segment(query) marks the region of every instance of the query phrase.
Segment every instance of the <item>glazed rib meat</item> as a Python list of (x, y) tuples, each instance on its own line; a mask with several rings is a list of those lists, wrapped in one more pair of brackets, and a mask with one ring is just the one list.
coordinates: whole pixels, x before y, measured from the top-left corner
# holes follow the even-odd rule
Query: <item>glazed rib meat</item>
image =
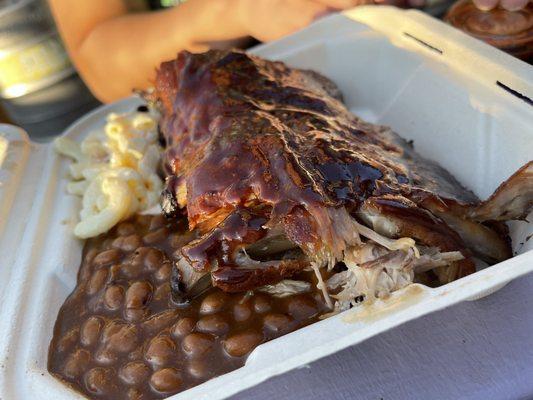
[[(333, 267), (340, 262), (373, 272), (379, 283), (381, 273), (394, 274), (393, 267), (375, 267), (380, 262), (370, 262), (385, 257), (395, 261), (396, 269), (412, 280), (416, 268), (429, 269), (442, 284), (475, 271), (474, 257), (493, 263), (512, 256), (504, 220), (509, 218), (524, 218), (531, 206), (532, 163), (526, 166), (486, 202), (482, 202), (439, 165), (418, 155), (410, 144), (387, 127), (370, 124), (351, 114), (343, 104), (339, 90), (331, 81), (315, 72), (290, 68), (280, 62), (267, 61), (239, 51), (211, 51), (202, 54), (180, 53), (176, 60), (163, 63), (157, 73), (154, 96), (161, 112), (160, 129), (166, 145), (165, 159), (166, 187), (162, 197), (162, 206), (168, 217), (186, 212), (190, 228), (199, 231), (199, 237), (183, 248), (175, 269), (173, 291), (178, 292), (191, 288), (192, 283), (209, 274), (213, 284), (227, 291), (239, 291), (277, 282), (304, 268)], [(184, 278), (192, 273), (195, 277), (191, 283)]]

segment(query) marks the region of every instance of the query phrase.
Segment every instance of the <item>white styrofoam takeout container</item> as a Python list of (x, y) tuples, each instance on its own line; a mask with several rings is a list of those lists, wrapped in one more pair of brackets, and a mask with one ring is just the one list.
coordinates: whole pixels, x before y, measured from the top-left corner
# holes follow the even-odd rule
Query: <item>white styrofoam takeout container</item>
[[(346, 103), (353, 112), (371, 121), (392, 126), (400, 135), (412, 140), (420, 153), (439, 162), (479, 196), (485, 198), (504, 180), (533, 157), (533, 68), (461, 33), (419, 12), (382, 7), (361, 7), (339, 15), (331, 16), (294, 35), (256, 49), (255, 53), (267, 58), (282, 60), (293, 66), (314, 69), (333, 79), (343, 91)], [(75, 284), (83, 244), (71, 235), (80, 206), (78, 198), (65, 194), (67, 162), (55, 154), (51, 144), (34, 144), (17, 128), (1, 124), (0, 133), (8, 139), (10, 146), (0, 173), (0, 398), (6, 400), (37, 398), (58, 400), (84, 398), (47, 374), (47, 351), (58, 309)], [(416, 285), (379, 304), (352, 310), (312, 325), (260, 346), (251, 354), (245, 366), (173, 397), (177, 399), (221, 399), (274, 376), (360, 342), (400, 324), (462, 301), (480, 297), (533, 270), (533, 240), (525, 241), (532, 231), (532, 223), (510, 223), (516, 257), (439, 288), (431, 289)], [(112, 111), (127, 111), (139, 103), (138, 99), (126, 99), (114, 104), (99, 108), (70, 127), (64, 134), (77, 139), (103, 124), (105, 115)]]

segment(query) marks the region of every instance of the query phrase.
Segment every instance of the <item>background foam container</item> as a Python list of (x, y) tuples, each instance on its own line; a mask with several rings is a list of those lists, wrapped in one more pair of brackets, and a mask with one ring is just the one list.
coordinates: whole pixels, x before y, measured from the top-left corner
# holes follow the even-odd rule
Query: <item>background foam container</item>
[[(504, 180), (533, 157), (533, 67), (471, 38), (419, 12), (383, 7), (360, 7), (345, 13), (325, 18), (305, 30), (276, 42), (258, 47), (253, 51), (266, 58), (282, 60), (293, 66), (317, 70), (334, 80), (343, 91), (347, 105), (353, 112), (370, 121), (391, 126), (403, 137), (414, 140), (415, 149), (423, 155), (439, 162), (479, 196), (484, 199)], [(22, 130), (0, 124), (0, 133), (10, 141), (7, 156), (0, 170), (0, 360), (0, 399), (12, 400), (35, 398), (60, 400), (84, 398), (50, 376), (46, 370), (48, 346), (59, 307), (74, 287), (83, 244), (72, 236), (80, 204), (79, 199), (65, 193), (67, 162), (55, 153), (51, 144), (32, 144)], [(510, 224), (515, 257), (439, 288), (429, 289), (418, 285), (393, 295), (389, 301), (374, 306), (348, 311), (259, 346), (250, 356), (245, 366), (171, 398), (221, 399), (274, 376), (355, 344), (405, 322), (465, 300), (479, 298), (496, 290), (506, 283), (533, 270), (533, 240), (525, 240), (533, 232), (532, 223), (514, 222)], [(139, 104), (139, 99), (126, 99), (98, 109), (70, 127), (65, 134), (76, 139), (103, 125), (106, 113), (127, 111)]]

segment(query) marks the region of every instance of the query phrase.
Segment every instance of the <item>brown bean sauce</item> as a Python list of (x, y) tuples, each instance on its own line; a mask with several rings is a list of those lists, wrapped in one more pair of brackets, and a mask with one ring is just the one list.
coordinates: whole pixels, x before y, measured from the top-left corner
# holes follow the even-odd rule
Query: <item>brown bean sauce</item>
[[(186, 220), (176, 224), (167, 224), (162, 217), (139, 216), (122, 223), (107, 234), (88, 241), (84, 250), (76, 287), (60, 309), (49, 350), (48, 369), (54, 376), (90, 398), (107, 399), (157, 399), (166, 397), (199, 384), (211, 378), (241, 367), (249, 354), (258, 345), (316, 321), (321, 313), (326, 310), (319, 291), (280, 298), (259, 292), (236, 293), (228, 294), (214, 287), (185, 306), (177, 306), (171, 300), (169, 278), (174, 254), (187, 240)], [(304, 272), (293, 279), (313, 280), (311, 274)]]

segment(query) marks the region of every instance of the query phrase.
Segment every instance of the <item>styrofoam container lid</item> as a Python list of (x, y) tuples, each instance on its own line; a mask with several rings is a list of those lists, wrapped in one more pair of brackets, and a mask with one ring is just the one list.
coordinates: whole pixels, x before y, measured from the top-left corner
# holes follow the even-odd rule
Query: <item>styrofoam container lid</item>
[[(506, 178), (533, 157), (533, 69), (528, 65), (461, 33), (419, 12), (371, 6), (328, 17), (293, 35), (255, 49), (255, 53), (266, 58), (282, 60), (292, 66), (313, 69), (333, 79), (343, 91), (347, 106), (355, 113), (372, 122), (388, 125), (405, 138), (413, 140), (418, 153), (439, 162), (481, 198), (485, 198)], [(20, 129), (0, 124), (0, 131), (10, 144), (0, 171), (0, 378), (0, 398), (12, 400), (33, 398), (61, 400), (83, 398), (47, 373), (47, 351), (58, 309), (75, 285), (82, 245), (71, 233), (79, 211), (79, 199), (65, 194), (67, 162), (57, 155), (50, 144), (32, 144)], [(531, 222), (509, 223), (515, 257), (433, 290), (416, 284), (392, 295), (388, 300), (350, 310), (259, 346), (252, 353), (243, 367), (176, 395), (172, 399), (221, 399), (289, 370), (353, 345), (405, 322), (465, 300), (478, 298), (533, 270), (533, 240), (527, 241), (533, 230)], [(98, 109), (71, 126), (64, 134), (78, 140), (92, 130), (103, 126), (106, 113), (132, 110), (141, 100), (130, 98)]]

